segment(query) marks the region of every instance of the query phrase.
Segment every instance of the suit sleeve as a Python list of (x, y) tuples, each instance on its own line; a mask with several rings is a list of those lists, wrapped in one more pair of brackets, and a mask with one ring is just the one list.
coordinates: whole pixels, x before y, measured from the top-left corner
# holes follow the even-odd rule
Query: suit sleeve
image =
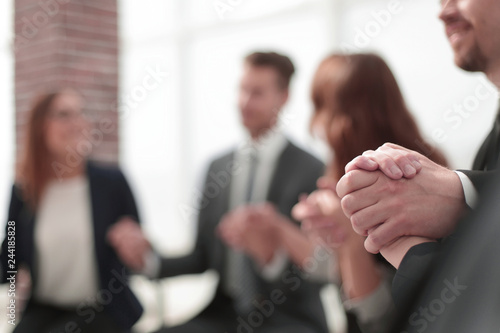
[(120, 209), (120, 213), (125, 216), (129, 216), (140, 223), (139, 213), (138, 210), (135, 198), (133, 194), (129, 184), (124, 175), (120, 170), (118, 175), (119, 179), (118, 183), (119, 185), (119, 192), (120, 203), (119, 201)]
[(411, 248), (404, 257), (397, 271), (392, 284), (392, 294), (396, 306), (402, 306), (408, 303), (409, 300), (413, 299), (413, 295), (417, 292), (419, 287), (426, 276), (430, 268), (432, 263), (439, 252), (440, 244), (436, 242), (430, 242), (417, 245)]
[[(189, 254), (181, 257), (173, 258), (161, 258), (161, 262), (159, 274), (159, 278), (165, 278), (189, 274), (197, 274), (205, 272), (208, 268), (208, 258), (209, 248), (208, 239), (213, 231), (210, 229), (208, 212), (210, 211), (211, 200), (202, 201), (198, 214), (197, 221), (197, 236), (194, 250)], [(208, 172), (207, 174), (202, 193), (204, 194), (209, 180)], [(209, 171), (214, 168), (213, 162), (210, 166)]]
[(498, 170), (492, 171), (482, 171), (462, 170), (458, 170), (466, 175), (471, 181), (476, 189), (480, 193), (484, 193), (484, 191), (500, 173)]

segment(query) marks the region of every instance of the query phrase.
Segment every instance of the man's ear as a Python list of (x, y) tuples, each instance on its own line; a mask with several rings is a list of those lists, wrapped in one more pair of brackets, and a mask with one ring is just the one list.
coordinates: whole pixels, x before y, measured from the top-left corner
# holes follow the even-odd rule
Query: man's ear
[(281, 105), (282, 107), (288, 102), (289, 98), (289, 88), (287, 88), (283, 90), (282, 94)]
[(288, 101), (289, 99), (289, 90), (287, 89), (283, 89), (281, 93), (278, 102), (277, 100), (277, 105), (275, 106), (276, 116), (278, 116), (278, 115)]

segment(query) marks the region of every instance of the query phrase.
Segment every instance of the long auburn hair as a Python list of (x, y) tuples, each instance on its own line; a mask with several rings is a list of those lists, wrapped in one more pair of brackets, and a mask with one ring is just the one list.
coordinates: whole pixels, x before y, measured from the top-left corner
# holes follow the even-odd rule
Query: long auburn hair
[(333, 54), (322, 61), (315, 75), (312, 86), (312, 99), (315, 110), (311, 123), (311, 129), (322, 119), (327, 121), (326, 137), (330, 146), (334, 152), (334, 160), (327, 173), (338, 179), (344, 174), (345, 165), (358, 155), (367, 150), (373, 150), (387, 142), (395, 143), (428, 156), (433, 161), (445, 166), (447, 162), (443, 154), (434, 148), (424, 140), (415, 122), (406, 105), (400, 89), (394, 76), (387, 64), (382, 58), (374, 54), (355, 54), (351, 55)]
[(20, 160), (17, 169), (16, 181), (21, 190), (23, 198), (31, 208), (36, 209), (39, 203), (43, 190), (53, 175), (51, 168), (51, 158), (46, 139), (46, 124), (53, 102), (64, 91), (60, 90), (38, 96), (29, 112), (25, 130), (24, 145), (22, 149)]

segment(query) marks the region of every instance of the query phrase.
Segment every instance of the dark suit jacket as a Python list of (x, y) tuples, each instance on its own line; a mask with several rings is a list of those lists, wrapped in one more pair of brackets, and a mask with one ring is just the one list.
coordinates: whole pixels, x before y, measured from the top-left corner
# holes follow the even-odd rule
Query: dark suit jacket
[[(94, 236), (94, 244), (99, 276), (100, 290), (105, 293), (104, 298), (112, 294), (112, 299), (109, 304), (102, 304), (111, 317), (115, 319), (117, 323), (125, 329), (129, 329), (142, 315), (142, 307), (127, 285), (128, 274), (115, 252), (108, 244), (106, 240), (107, 229), (122, 216), (129, 215), (138, 221), (138, 213), (133, 195), (123, 174), (118, 169), (101, 167), (89, 162), (86, 169), (89, 182), (91, 200)], [(15, 221), (15, 266), (26, 265), (31, 271), (33, 289), (37, 287), (37, 275), (35, 261), (34, 227), (36, 222), (36, 215), (23, 200), (18, 187), (14, 184), (10, 203), (8, 221)], [(4, 284), (10, 275), (5, 273), (10, 264), (8, 256), (8, 232), (6, 232), (6, 237), (3, 242), (0, 260), (3, 270), (2, 275)], [(76, 312), (89, 321), (92, 315), (89, 309), (81, 308)], [(5, 231), (13, 231), (8, 224)]]
[[(192, 253), (186, 256), (178, 258), (163, 258), (160, 273), (162, 278), (186, 274), (198, 274), (210, 269), (218, 272), (220, 279), (214, 299), (201, 315), (222, 316), (237, 323), (232, 301), (223, 288), (225, 282), (227, 278), (226, 269), (227, 248), (216, 234), (216, 229), (221, 219), (229, 210), (229, 196), (231, 180), (226, 184), (218, 185), (220, 191), (215, 197), (207, 195), (200, 209), (198, 219), (198, 232), (195, 247)], [(283, 292), (287, 300), (281, 305), (276, 307), (275, 313), (268, 320), (278, 323), (292, 324), (297, 323), (311, 328), (316, 332), (328, 332), (324, 312), (319, 295), (321, 285), (309, 282), (303, 279), (299, 270), (290, 265), (276, 282), (270, 283), (263, 280), (255, 273), (260, 283), (261, 288), (260, 292), (266, 300), (273, 290), (279, 290)], [(267, 195), (267, 200), (276, 205), (280, 212), (289, 217), (293, 206), (297, 203), (300, 194), (312, 192), (316, 187), (316, 180), (324, 173), (324, 166), (320, 161), (294, 145), (289, 143), (280, 157)], [(206, 180), (204, 194), (208, 184), (217, 184), (211, 175), (228, 170), (233, 160), (234, 151), (211, 162)]]
[[(429, 279), (429, 275), (432, 274), (435, 268), (434, 264), (437, 260), (436, 257), (440, 255), (442, 248), (442, 244), (436, 243), (424, 243), (414, 247), (407, 252), (397, 272), (393, 281), (392, 293), (396, 304), (403, 308), (414, 301), (419, 295), (422, 285)], [(488, 148), (491, 140), (494, 140), (495, 136), (494, 129), (488, 135), (482, 144), (477, 154), (473, 163), (473, 170), (458, 170), (465, 174), (471, 181), (479, 194), (480, 202), (487, 200), (489, 193), (488, 189), (499, 174), (498, 170), (493, 170), (485, 171)], [(448, 243), (453, 243), (458, 236), (454, 234), (442, 241)], [(469, 216), (465, 216), (462, 220), (469, 220)]]
[(500, 177), (493, 182), (493, 188), (487, 188), (479, 207), (469, 216), (460, 222), (453, 237), (442, 244), (439, 253), (430, 264), (429, 278), (421, 281), (414, 296), (409, 298), (404, 306), (405, 310), (401, 316), (393, 332), (462, 332), (467, 333), (471, 332), (496, 333), (500, 332), (500, 266), (499, 262), (500, 246), (500, 210), (498, 204), (500, 200)]
[(496, 134), (494, 129), (492, 129), (482, 144), (477, 153), (473, 163), (472, 170), (459, 170), (462, 172), (471, 180), (478, 192), (482, 193), (486, 192), (485, 190), (491, 183), (495, 178), (497, 171), (495, 170), (484, 171), (487, 167), (486, 163), (489, 146), (491, 142), (495, 140)]

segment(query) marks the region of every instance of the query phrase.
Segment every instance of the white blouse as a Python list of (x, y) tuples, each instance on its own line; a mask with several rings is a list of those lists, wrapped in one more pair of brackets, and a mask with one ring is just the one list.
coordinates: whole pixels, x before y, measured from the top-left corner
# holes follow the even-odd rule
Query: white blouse
[(97, 275), (97, 264), (95, 252), (93, 222), (88, 179), (85, 175), (63, 180), (54, 180), (48, 184), (41, 201), (35, 224), (35, 261), (37, 273), (37, 284), (34, 293), (35, 300), (58, 306), (69, 307), (77, 306), (82, 302), (91, 302), (96, 296), (98, 288)]

